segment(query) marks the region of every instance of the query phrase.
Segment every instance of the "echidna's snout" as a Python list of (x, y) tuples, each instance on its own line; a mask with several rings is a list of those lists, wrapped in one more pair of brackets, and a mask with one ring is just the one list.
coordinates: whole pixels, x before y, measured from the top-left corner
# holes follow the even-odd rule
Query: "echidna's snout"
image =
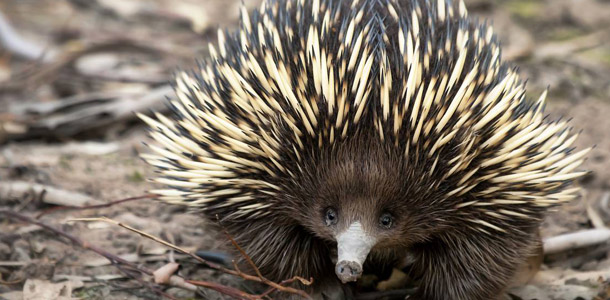
[(362, 275), (362, 265), (356, 262), (352, 261), (341, 261), (337, 263), (335, 271), (338, 277), (343, 283), (355, 281)]
[(360, 222), (356, 221), (349, 226), (348, 229), (338, 235), (337, 236), (338, 257), (335, 269), (336, 274), (343, 283), (355, 281), (362, 275), (363, 265), (369, 252), (376, 242), (375, 238), (369, 235), (364, 231)]

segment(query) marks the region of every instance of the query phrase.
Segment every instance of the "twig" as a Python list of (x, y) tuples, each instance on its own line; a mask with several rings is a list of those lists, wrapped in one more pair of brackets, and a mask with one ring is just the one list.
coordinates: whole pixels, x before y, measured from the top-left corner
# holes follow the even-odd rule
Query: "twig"
[[(307, 281), (303, 278), (298, 276), (294, 276), (293, 278), (287, 279), (280, 282), (279, 281), (279, 285), (284, 286), (288, 284), (292, 283), (296, 281), (300, 281), (302, 283), (306, 285), (310, 285), (312, 283), (312, 279), (311, 281)], [(270, 294), (276, 290), (273, 286), (263, 293), (259, 295), (262, 297), (264, 297)]]
[(175, 250), (190, 256), (195, 259), (199, 262), (206, 265), (211, 268), (225, 272), (231, 272), (232, 270), (227, 269), (217, 264), (208, 261), (198, 256), (190, 251), (175, 245), (164, 240), (160, 238), (145, 232), (139, 230), (130, 226), (109, 218), (105, 217), (98, 217), (94, 218), (79, 218), (68, 220), (69, 221), (102, 222), (110, 223), (136, 233), (142, 236), (152, 240), (168, 247)]
[(109, 202), (104, 204), (94, 205), (90, 205), (79, 207), (75, 207), (61, 206), (55, 207), (45, 210), (38, 214), (35, 218), (38, 219), (47, 214), (52, 213), (57, 211), (70, 210), (79, 210), (94, 209), (110, 207), (122, 203), (127, 202), (144, 199), (149, 199), (155, 196), (151, 194), (146, 194), (144, 195), (131, 197), (114, 201)]
[[(287, 290), (288, 288), (282, 285), (269, 280), (263, 276), (258, 268), (252, 260), (238, 244), (230, 234), (225, 230), (223, 231), (232, 244), (240, 253), (248, 263), (252, 267), (259, 278), (261, 282), (271, 287), (272, 288), (261, 295), (265, 295), (271, 293), (274, 289), (276, 290), (288, 292)], [(307, 280), (298, 276), (296, 276), (290, 279), (285, 283), (290, 283), (297, 280), (306, 285), (311, 285), (313, 280), (314, 279)], [(307, 299), (311, 298), (306, 293), (300, 290), (295, 289), (296, 293), (302, 296)], [(235, 268), (240, 274), (244, 275), (237, 267), (235, 264)], [(301, 291), (303, 293), (297, 293)], [(295, 293), (294, 291), (290, 293)]]
[(577, 232), (565, 234), (545, 239), (543, 244), (544, 254), (552, 254), (578, 248), (590, 246), (606, 242), (610, 239), (610, 229), (603, 228), (601, 229), (593, 229)]
[[(258, 276), (264, 281), (266, 280), (258, 268), (252, 260), (238, 244), (230, 234), (225, 230), (224, 231), (225, 234), (232, 244), (240, 253), (248, 263), (253, 269), (257, 275)], [(238, 270), (237, 265), (236, 266), (234, 261), (235, 269)]]

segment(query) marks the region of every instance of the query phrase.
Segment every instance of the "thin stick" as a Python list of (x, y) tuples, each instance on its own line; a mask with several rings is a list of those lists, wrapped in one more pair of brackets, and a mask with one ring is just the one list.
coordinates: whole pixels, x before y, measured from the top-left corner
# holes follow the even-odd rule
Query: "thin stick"
[(168, 247), (175, 250), (190, 256), (195, 259), (199, 262), (206, 265), (211, 268), (221, 271), (231, 273), (229, 274), (238, 275), (235, 271), (225, 268), (220, 265), (208, 261), (198, 256), (194, 253), (190, 251), (175, 245), (164, 240), (160, 238), (150, 234), (139, 230), (130, 226), (109, 218), (105, 217), (96, 217), (94, 218), (79, 218), (68, 220), (69, 222), (72, 221), (97, 222), (95, 221), (109, 223), (126, 229), (130, 231), (134, 232), (144, 237), (152, 240)]
[[(271, 287), (270, 291), (266, 291), (263, 295), (267, 294), (272, 292), (272, 289), (284, 291), (287, 291), (287, 289), (293, 289), (282, 285), (269, 280), (263, 276), (257, 266), (241, 247), (238, 244), (230, 234), (224, 229), (224, 232), (233, 245), (247, 261), (249, 265), (253, 268), (255, 272), (262, 282)], [(291, 279), (289, 279), (287, 283), (290, 283), (298, 280), (305, 285), (311, 285), (313, 279), (312, 277), (309, 281), (299, 276), (296, 276)], [(310, 296), (301, 290), (294, 289), (294, 292), (291, 292), (302, 296), (307, 299), (310, 299)], [(244, 274), (236, 267), (238, 266), (234, 263), (236, 269), (239, 273)]]
[(122, 203), (127, 202), (144, 199), (149, 199), (154, 197), (156, 195), (150, 194), (146, 194), (144, 195), (136, 196), (122, 199), (102, 204), (96, 205), (91, 205), (79, 207), (61, 206), (55, 207), (45, 210), (38, 214), (35, 218), (39, 219), (44, 215), (58, 211), (69, 210), (81, 210), (92, 209), (105, 208)]
[[(295, 276), (295, 277), (281, 281), (279, 284), (283, 286), (284, 286), (287, 284), (294, 283), (292, 282), (299, 281), (305, 285), (309, 285), (312, 283), (313, 279), (312, 277), (310, 280), (311, 281), (308, 281), (301, 277), (297, 276)], [(276, 289), (272, 287), (263, 293), (259, 295), (262, 297), (264, 297), (270, 294), (276, 290)]]

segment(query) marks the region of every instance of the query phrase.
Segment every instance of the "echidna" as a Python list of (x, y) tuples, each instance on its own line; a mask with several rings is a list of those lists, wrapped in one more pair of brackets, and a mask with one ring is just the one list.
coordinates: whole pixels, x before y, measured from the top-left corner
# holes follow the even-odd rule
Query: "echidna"
[(564, 120), (551, 121), (543, 115), (545, 93), (535, 102), (525, 98), (525, 87), (515, 70), (502, 63), (499, 46), (491, 27), (469, 19), (463, 1), (405, 0), (267, 0), (252, 14), (242, 9), (240, 27), (235, 33), (218, 32), (218, 47), (210, 46), (211, 56), (192, 71), (178, 73), (175, 80), (176, 99), (171, 101), (172, 117), (156, 114), (156, 119), (141, 116), (152, 128), (151, 135), (161, 146), (150, 146), (154, 153), (142, 156), (162, 174), (155, 180), (168, 188), (153, 191), (162, 200), (194, 208), (226, 228), (269, 280), (283, 280), (296, 275), (315, 280), (314, 290), (327, 283), (356, 281), (367, 266), (391, 268), (408, 253), (414, 260), (411, 274), (422, 282), (412, 299), (490, 299), (500, 294), (518, 265), (536, 244), (535, 233), (547, 208), (574, 198), (578, 190), (570, 184), (585, 172), (575, 171), (589, 149), (576, 152), (571, 146), (576, 138)]

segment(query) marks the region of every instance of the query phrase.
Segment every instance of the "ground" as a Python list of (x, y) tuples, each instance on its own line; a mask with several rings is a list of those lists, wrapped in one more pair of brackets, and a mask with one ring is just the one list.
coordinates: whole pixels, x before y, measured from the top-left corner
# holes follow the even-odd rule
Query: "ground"
[[(165, 85), (175, 68), (195, 66), (194, 58), (205, 55), (208, 42), (214, 40), (216, 29), (235, 27), (240, 1), (151, 0), (143, 1), (98, 0), (94, 1), (13, 0), (0, 2), (0, 11), (21, 37), (31, 43), (25, 47), (47, 58), (38, 61), (0, 42), (0, 207), (32, 217), (57, 205), (42, 193), (33, 191), (17, 192), (15, 183), (39, 184), (86, 196), (90, 203), (102, 203), (145, 194), (154, 186), (145, 179), (154, 175), (154, 170), (139, 159), (138, 154), (145, 151), (143, 143), (149, 141), (144, 126), (133, 117), (132, 111), (163, 110), (162, 95), (172, 95)], [(579, 150), (596, 144), (582, 168), (593, 172), (578, 183), (583, 187), (582, 197), (551, 212), (541, 229), (542, 240), (562, 234), (602, 227), (610, 222), (610, 8), (610, 0), (526, 0), (498, 1), (472, 0), (466, 2), (471, 14), (491, 20), (503, 46), (503, 56), (514, 64), (528, 80), (528, 96), (534, 100), (546, 87), (550, 87), (547, 110), (553, 118), (568, 116), (575, 131), (582, 131), (575, 145)], [(157, 294), (137, 281), (131, 280), (98, 254), (75, 246), (36, 226), (0, 216), (0, 299), (32, 299), (35, 288), (49, 288), (61, 280), (70, 284), (71, 296), (87, 299), (157, 299)], [(248, 291), (251, 287), (231, 276), (203, 268), (183, 255), (173, 252), (158, 243), (117, 226), (101, 222), (69, 222), (77, 218), (105, 216), (161, 237), (187, 249), (214, 250), (226, 242), (226, 236), (213, 234), (199, 217), (180, 208), (145, 199), (98, 209), (54, 211), (39, 219), (102, 249), (154, 270), (173, 259), (182, 264), (179, 274), (187, 278), (219, 282)], [(593, 246), (545, 256), (541, 269), (530, 282), (510, 290), (516, 299), (609, 299), (610, 261), (610, 243), (603, 242)], [(219, 293), (206, 291), (198, 295), (175, 287), (165, 291), (179, 299), (198, 297), (209, 299), (221, 298)], [(71, 205), (72, 197), (58, 197), (61, 205)], [(256, 6), (253, 1), (246, 1), (249, 8)]]

